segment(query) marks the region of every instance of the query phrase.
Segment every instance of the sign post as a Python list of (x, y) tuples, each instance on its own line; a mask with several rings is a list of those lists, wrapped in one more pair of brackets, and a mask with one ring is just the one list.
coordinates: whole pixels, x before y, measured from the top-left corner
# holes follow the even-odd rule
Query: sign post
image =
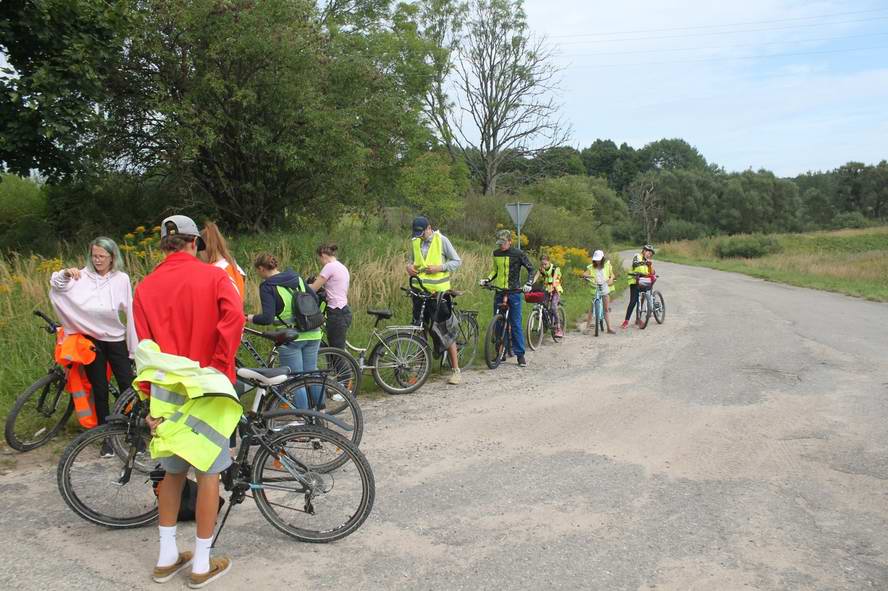
[(521, 229), (525, 222), (533, 206), (533, 203), (518, 203), (510, 203), (505, 206), (510, 217), (517, 228), (518, 244), (518, 249), (521, 250)]

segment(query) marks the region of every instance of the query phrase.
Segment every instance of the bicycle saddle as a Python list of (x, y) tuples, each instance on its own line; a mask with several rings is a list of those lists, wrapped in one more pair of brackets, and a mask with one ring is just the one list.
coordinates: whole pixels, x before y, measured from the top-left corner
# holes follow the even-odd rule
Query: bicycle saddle
[(237, 368), (237, 376), (244, 379), (270, 386), (278, 385), (284, 382), (288, 379), (290, 372), (290, 367), (284, 367), (280, 368)]
[(299, 336), (299, 332), (294, 329), (283, 329), (275, 331), (266, 332), (256, 335), (271, 341), (277, 346), (280, 346), (296, 340)]
[(384, 309), (369, 309), (366, 314), (370, 315), (375, 316), (380, 319), (388, 319), (392, 318), (393, 314), (392, 310)]

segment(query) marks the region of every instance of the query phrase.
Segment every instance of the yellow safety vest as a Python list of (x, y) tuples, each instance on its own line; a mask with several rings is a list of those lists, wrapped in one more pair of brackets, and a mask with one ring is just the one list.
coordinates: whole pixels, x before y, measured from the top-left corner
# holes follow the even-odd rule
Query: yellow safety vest
[(544, 282), (547, 292), (556, 291), (560, 294), (563, 293), (563, 288), (561, 284), (561, 269), (555, 265), (551, 263), (548, 270), (541, 268), (540, 266), (540, 272), (544, 278)]
[(157, 428), (149, 446), (152, 458), (179, 456), (200, 471), (208, 470), (222, 451), (228, 449), (230, 436), (237, 425), (242, 413), (242, 408), (230, 380), (223, 373), (211, 368), (203, 368), (196, 362), (185, 357), (163, 353), (153, 340), (142, 340), (135, 351), (136, 375), (134, 386), (143, 400), (147, 397), (137, 385), (141, 382), (148, 382), (155, 386), (150, 397), (150, 415), (157, 418), (161, 417), (165, 419)]
[[(640, 264), (633, 264), (631, 271), (632, 273), (647, 274), (649, 273), (649, 269), (646, 261), (641, 253), (639, 253), (634, 256), (632, 263), (634, 263), (639, 260), (642, 261)], [(629, 280), (629, 285), (637, 284), (637, 278), (631, 274)]]
[[(421, 247), (422, 237), (412, 238), (413, 258), (414, 265), (417, 269), (432, 266), (439, 266), (444, 264), (443, 250), (441, 237), (440, 233), (436, 231), (433, 235), (427, 254), (423, 257)], [(450, 278), (450, 273), (446, 271), (438, 273), (419, 272), (418, 276), (428, 290), (434, 292), (442, 292), (451, 289)]]

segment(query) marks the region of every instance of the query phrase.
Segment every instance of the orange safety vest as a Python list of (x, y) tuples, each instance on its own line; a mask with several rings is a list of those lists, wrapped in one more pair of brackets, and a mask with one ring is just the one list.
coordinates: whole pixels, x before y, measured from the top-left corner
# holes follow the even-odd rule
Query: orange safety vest
[(225, 269), (233, 282), (242, 300), (245, 300), (245, 284), (244, 277), (240, 273), (236, 265), (229, 264)]
[[(94, 344), (86, 337), (79, 334), (65, 335), (63, 329), (59, 328), (57, 335), (57, 341), (55, 349), (55, 359), (58, 364), (67, 369), (66, 390), (72, 394), (75, 413), (80, 423), (84, 428), (90, 429), (98, 426), (98, 420), (92, 393), (92, 387), (86, 375), (85, 366), (93, 362), (96, 355)], [(111, 377), (110, 363), (107, 367), (107, 377)]]

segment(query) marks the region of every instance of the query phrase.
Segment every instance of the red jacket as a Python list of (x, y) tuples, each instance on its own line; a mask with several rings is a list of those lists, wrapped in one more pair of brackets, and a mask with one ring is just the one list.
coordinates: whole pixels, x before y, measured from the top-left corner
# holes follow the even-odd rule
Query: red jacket
[(168, 255), (137, 287), (132, 305), (138, 340), (149, 339), (157, 342), (162, 352), (186, 357), (199, 363), (201, 367), (213, 367), (224, 373), (235, 382), (235, 355), (240, 342), (245, 321), (242, 300), (224, 269), (205, 263), (187, 253), (178, 252)]

